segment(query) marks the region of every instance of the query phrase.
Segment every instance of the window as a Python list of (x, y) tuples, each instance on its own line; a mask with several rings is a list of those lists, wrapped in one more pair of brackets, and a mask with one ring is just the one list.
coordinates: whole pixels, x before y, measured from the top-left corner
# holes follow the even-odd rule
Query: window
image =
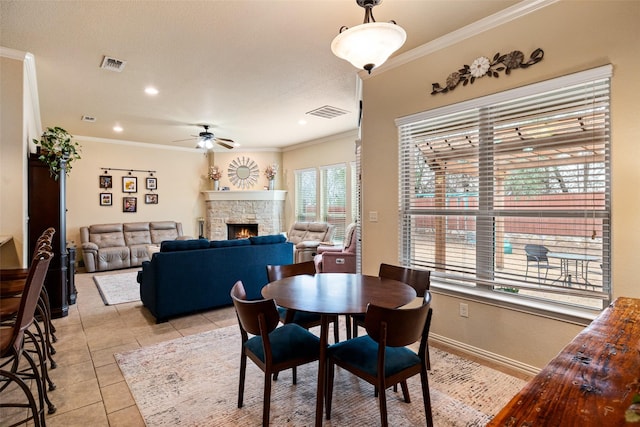
[(352, 188), (355, 184), (355, 163), (349, 172), (346, 164), (336, 164), (338, 165), (323, 166), (318, 168), (295, 170), (295, 215), (297, 221), (321, 221), (333, 224), (335, 228), (333, 240), (337, 244), (343, 242), (346, 225), (355, 220), (353, 213), (357, 206), (356, 201), (352, 199), (354, 192)]
[(347, 168), (343, 163), (339, 165), (327, 166), (321, 168), (322, 197), (322, 204), (321, 221), (327, 222), (335, 226), (334, 237), (334, 241), (339, 242), (343, 242), (346, 225), (347, 215), (347, 181), (346, 176)]
[(316, 193), (317, 183), (317, 174), (315, 169), (295, 170), (295, 216), (297, 221), (316, 221), (317, 191)]
[(611, 300), (610, 269), (610, 130), (609, 103), (611, 66), (588, 71), (398, 119), (400, 172), (400, 259), (404, 265), (429, 268), (435, 271), (436, 281), (459, 290), (470, 289), (489, 297), (507, 293), (515, 301), (542, 301), (556, 306), (600, 310)]

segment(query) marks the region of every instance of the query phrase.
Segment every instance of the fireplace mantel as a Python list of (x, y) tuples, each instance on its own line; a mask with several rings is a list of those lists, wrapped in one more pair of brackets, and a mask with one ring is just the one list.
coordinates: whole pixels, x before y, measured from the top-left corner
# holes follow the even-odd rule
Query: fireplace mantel
[(233, 200), (254, 201), (284, 201), (287, 191), (283, 190), (269, 190), (247, 191), (204, 191), (202, 192), (205, 197), (205, 201), (229, 201)]

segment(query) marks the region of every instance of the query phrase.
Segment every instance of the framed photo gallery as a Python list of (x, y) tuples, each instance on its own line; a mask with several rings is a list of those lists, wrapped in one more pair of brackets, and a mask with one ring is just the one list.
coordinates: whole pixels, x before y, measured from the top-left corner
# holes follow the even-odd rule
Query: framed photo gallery
[[(136, 213), (138, 206), (137, 197), (131, 195), (138, 192), (138, 177), (130, 175), (131, 171), (129, 174), (122, 177), (122, 212), (129, 213)], [(99, 194), (99, 206), (113, 206), (113, 197), (114, 181), (113, 176), (108, 174), (106, 169), (104, 174), (99, 175), (99, 187), (101, 191)], [(145, 177), (145, 189), (150, 192), (144, 195), (144, 203), (148, 205), (158, 205), (158, 194), (153, 192), (158, 189), (158, 182), (157, 178), (153, 176)]]

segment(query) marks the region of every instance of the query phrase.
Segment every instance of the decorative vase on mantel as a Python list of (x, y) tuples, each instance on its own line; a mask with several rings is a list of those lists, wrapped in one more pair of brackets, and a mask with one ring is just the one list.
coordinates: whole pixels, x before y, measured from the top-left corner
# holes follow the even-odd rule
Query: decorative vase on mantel
[(270, 179), (268, 182), (268, 189), (270, 190), (274, 190), (274, 179)]
[(213, 180), (213, 190), (215, 191), (219, 191), (219, 180)]

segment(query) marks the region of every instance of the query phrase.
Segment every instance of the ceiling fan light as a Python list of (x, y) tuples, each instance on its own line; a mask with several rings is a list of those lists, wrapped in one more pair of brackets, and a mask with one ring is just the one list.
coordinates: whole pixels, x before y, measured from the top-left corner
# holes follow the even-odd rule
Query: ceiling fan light
[(204, 142), (204, 147), (208, 150), (213, 148), (213, 143), (211, 139), (209, 138), (207, 138)]
[(332, 52), (338, 57), (348, 61), (357, 68), (366, 70), (370, 73), (373, 68), (381, 65), (396, 51), (403, 45), (406, 40), (406, 33), (404, 29), (397, 24), (377, 22), (371, 22), (358, 25), (350, 28), (342, 32), (335, 37), (331, 45)]
[(205, 142), (204, 138), (199, 138), (197, 142), (197, 148), (204, 148)]

